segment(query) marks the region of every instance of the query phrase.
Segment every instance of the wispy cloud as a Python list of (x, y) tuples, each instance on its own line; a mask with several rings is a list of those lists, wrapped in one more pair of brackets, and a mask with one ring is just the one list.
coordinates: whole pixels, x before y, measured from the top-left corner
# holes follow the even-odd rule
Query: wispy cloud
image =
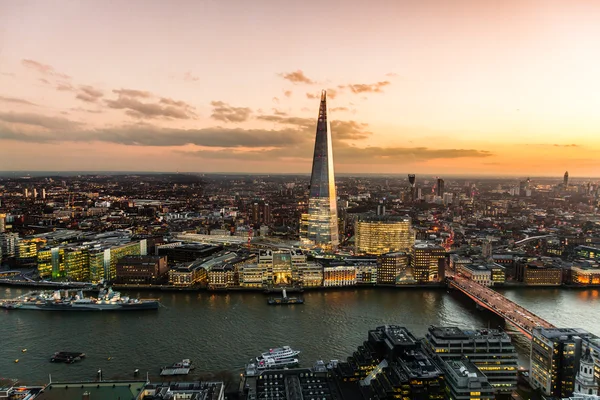
[(69, 75), (56, 71), (52, 66), (38, 62), (38, 61), (27, 59), (22, 59), (21, 64), (25, 67), (34, 70), (44, 75), (64, 79), (72, 79)]
[(0, 121), (16, 124), (26, 125), (44, 128), (53, 130), (74, 129), (80, 127), (80, 123), (61, 117), (53, 117), (40, 114), (30, 113), (0, 112)]
[(316, 83), (316, 82), (306, 76), (302, 70), (297, 70), (297, 71), (286, 73), (281, 73), (280, 76), (282, 76), (284, 80), (285, 79), (295, 84), (312, 84)]
[(250, 108), (244, 107), (234, 107), (228, 104), (221, 101), (212, 101), (211, 104), (213, 107), (211, 118), (222, 121), (227, 122), (243, 122), (249, 119), (252, 112)]
[(290, 97), (292, 96), (292, 92), (291, 90), (288, 90), (284, 91), (284, 96), (289, 98)]
[(185, 73), (183, 79), (188, 82), (196, 82), (200, 80), (200, 78), (194, 75), (189, 71)]
[(124, 109), (126, 114), (136, 118), (145, 119), (161, 118), (174, 119), (190, 119), (195, 118), (194, 107), (183, 101), (177, 101), (167, 98), (161, 98), (157, 101), (151, 102), (143, 102), (138, 99), (146, 97), (144, 97), (148, 92), (126, 89), (122, 89), (116, 92), (119, 94), (118, 99), (108, 99), (104, 101), (109, 108), (118, 109)]
[(20, 98), (6, 97), (0, 96), (0, 102), (17, 104), (33, 106), (38, 106), (38, 105), (34, 103), (27, 100), (21, 99)]
[(131, 89), (127, 89), (121, 88), (123, 89), (118, 89), (112, 90), (113, 93), (124, 96), (131, 97), (149, 98), (153, 96), (150, 92), (146, 91)]
[(391, 82), (387, 81), (382, 81), (377, 83), (369, 84), (356, 84), (340, 85), (339, 88), (341, 89), (348, 88), (351, 92), (356, 94), (365, 93), (382, 93), (382, 88), (391, 84)]
[(91, 86), (87, 85), (82, 85), (78, 87), (78, 92), (76, 96), (77, 99), (87, 102), (95, 102), (103, 96), (103, 92)]

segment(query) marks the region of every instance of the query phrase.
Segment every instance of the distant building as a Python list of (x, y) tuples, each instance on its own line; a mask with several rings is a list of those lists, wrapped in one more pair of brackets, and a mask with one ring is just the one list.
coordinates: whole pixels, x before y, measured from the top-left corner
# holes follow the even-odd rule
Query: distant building
[(590, 246), (581, 245), (576, 247), (574, 251), (577, 256), (581, 258), (588, 259), (600, 259), (600, 248), (598, 248)]
[(226, 289), (234, 286), (234, 268), (231, 264), (227, 263), (223, 263), (221, 264), (215, 265), (210, 268), (207, 273), (208, 277), (208, 288), (213, 290)]
[(445, 183), (443, 179), (439, 178), (437, 179), (436, 188), (436, 194), (438, 197), (442, 197), (445, 192)]
[(456, 327), (439, 327), (431, 326), (423, 341), (424, 347), (430, 355), (437, 355), (443, 360), (460, 360), (465, 356), (478, 367), (487, 377), (496, 392), (510, 394), (517, 386), (517, 378), (518, 358), (516, 350), (507, 334), (501, 331), (485, 329), (479, 330), (462, 330)]
[(123, 257), (117, 262), (116, 271), (116, 282), (122, 284), (161, 284), (168, 273), (168, 269), (166, 256), (159, 256), (147, 255), (145, 256), (127, 256)]
[(175, 243), (173, 244), (168, 244), (156, 246), (156, 254), (162, 256), (166, 256), (168, 264), (171, 267), (179, 264), (192, 262), (198, 259), (207, 257), (222, 250), (223, 246), (218, 246), (206, 244), (190, 243)]
[(304, 287), (319, 287), (323, 285), (324, 273), (324, 269), (322, 265), (318, 263), (313, 262), (309, 262), (302, 265), (298, 266), (297, 273), (297, 282), (299, 286)]
[(355, 251), (359, 254), (364, 253), (378, 255), (398, 251), (403, 251), (408, 252), (415, 242), (415, 232), (412, 228), (411, 220), (409, 218), (388, 216), (367, 216), (359, 217), (355, 224)]
[[(175, 399), (204, 400), (225, 400), (225, 385), (221, 382), (202, 382), (196, 381), (194, 382), (171, 382), (149, 383), (144, 387), (139, 396), (139, 400), (171, 400)], [(96, 399), (94, 397), (90, 397), (90, 400)]]
[(169, 270), (169, 285), (176, 286), (188, 287), (196, 285), (207, 284), (207, 273), (206, 269), (201, 267), (202, 260), (193, 262), (183, 263), (174, 267)]
[(356, 280), (358, 285), (364, 284), (365, 285), (375, 285), (377, 282), (377, 265), (356, 265)]
[(596, 337), (592, 334), (582, 329), (564, 328), (534, 328), (531, 348), (530, 369), (530, 383), (534, 389), (539, 388), (544, 395), (561, 398), (570, 397), (575, 389), (575, 381), (579, 368), (579, 363), (582, 353), (582, 342), (587, 339)]
[(587, 285), (600, 285), (600, 268), (595, 266), (573, 265), (571, 268), (571, 283), (584, 286)]
[(457, 272), (461, 273), (465, 277), (483, 286), (487, 287), (492, 286), (491, 272), (485, 265), (475, 264), (468, 264), (466, 265), (461, 265)]

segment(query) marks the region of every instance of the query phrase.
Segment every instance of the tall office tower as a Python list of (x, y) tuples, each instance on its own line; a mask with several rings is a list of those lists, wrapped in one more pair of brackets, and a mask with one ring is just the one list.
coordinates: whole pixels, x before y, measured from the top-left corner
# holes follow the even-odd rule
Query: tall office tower
[(42, 199), (46, 199), (46, 189), (44, 188), (42, 188), (41, 195)]
[(517, 378), (518, 358), (516, 350), (511, 341), (510, 337), (504, 332), (492, 329), (472, 330), (463, 330), (456, 327), (442, 327), (430, 326), (422, 345), (430, 355), (437, 355), (444, 361), (459, 360), (463, 357), (467, 357), (473, 363), (485, 374), (496, 392), (509, 394), (517, 388)]
[(482, 244), (482, 256), (487, 259), (491, 257), (492, 257), (492, 250), (493, 252), (492, 244), (490, 239), (486, 239)]
[(411, 257), (411, 262), (414, 278), (419, 283), (433, 282), (440, 281), (444, 275), (444, 263), (446, 255), (446, 251), (443, 247), (427, 243), (419, 243), (412, 246)]
[(444, 193), (444, 180), (440, 178), (437, 179), (436, 190), (436, 195), (440, 197), (442, 197)]
[(362, 253), (379, 255), (391, 252), (400, 251), (409, 252), (415, 241), (415, 231), (413, 230), (410, 218), (390, 216), (367, 216), (358, 218), (355, 224), (355, 249), (357, 253)]
[(38, 197), (38, 192), (36, 188), (34, 188), (33, 191), (33, 197), (34, 199)]
[(568, 187), (568, 183), (569, 177), (568, 171), (566, 171), (564, 175), (563, 184), (564, 182), (564, 187), (566, 188)]
[(303, 238), (306, 243), (329, 249), (336, 249), (339, 243), (337, 211), (337, 200), (334, 171), (331, 133), (330, 124), (327, 118), (326, 91), (322, 90), (317, 125), (310, 188), (308, 211), (308, 223), (307, 236)]
[(0, 233), (4, 233), (5, 231), (5, 219), (6, 215), (4, 214), (0, 214)]
[(29, 197), (30, 193), (28, 188), (25, 188), (24, 191), (24, 197), (27, 198)]
[(416, 178), (415, 174), (408, 174), (408, 178), (410, 186), (410, 198), (413, 203), (416, 199)]
[(409, 254), (405, 252), (395, 252), (381, 255), (377, 258), (377, 269), (376, 271), (378, 284), (385, 284), (392, 285), (399, 284), (414, 283), (409, 263)]
[(564, 328), (534, 328), (531, 345), (530, 372), (530, 384), (535, 389), (540, 389), (544, 395), (562, 398), (570, 397), (576, 388), (575, 383), (582, 351), (582, 341), (598, 338), (594, 335), (582, 329)]

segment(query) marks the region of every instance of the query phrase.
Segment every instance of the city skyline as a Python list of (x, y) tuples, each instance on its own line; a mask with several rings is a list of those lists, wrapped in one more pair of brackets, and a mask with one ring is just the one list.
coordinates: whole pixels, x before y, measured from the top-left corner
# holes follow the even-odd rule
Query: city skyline
[(444, 2), (376, 2), (368, 6), (352, 1), (341, 7), (334, 2), (318, 3), (319, 13), (312, 4), (276, 6), (265, 0), (250, 5), (239, 1), (202, 3), (179, 1), (176, 8), (161, 2), (132, 2), (116, 7), (108, 4), (64, 2), (60, 8), (41, 2), (0, 2), (4, 22), (0, 37), (0, 143), (3, 150), (0, 170), (99, 171), (121, 170), (202, 172), (307, 173), (310, 169), (315, 118), (312, 106), (321, 89), (329, 90), (335, 169), (340, 173), (400, 173), (464, 175), (561, 176), (567, 169), (573, 177), (598, 175), (595, 155), (600, 145), (595, 137), (600, 123), (600, 81), (595, 74), (600, 63), (593, 38), (600, 36), (597, 23), (600, 5), (593, 3), (566, 4), (558, 1), (510, 1), (499, 4), (471, 1)]

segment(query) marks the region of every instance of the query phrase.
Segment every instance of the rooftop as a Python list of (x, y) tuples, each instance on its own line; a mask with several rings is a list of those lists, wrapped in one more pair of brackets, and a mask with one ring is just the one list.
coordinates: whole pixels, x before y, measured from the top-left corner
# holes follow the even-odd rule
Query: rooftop
[(36, 396), (36, 400), (81, 400), (86, 392), (90, 399), (109, 399), (136, 400), (147, 383), (143, 381), (106, 381), (104, 382), (84, 383), (78, 382), (56, 383), (52, 383), (47, 386)]

